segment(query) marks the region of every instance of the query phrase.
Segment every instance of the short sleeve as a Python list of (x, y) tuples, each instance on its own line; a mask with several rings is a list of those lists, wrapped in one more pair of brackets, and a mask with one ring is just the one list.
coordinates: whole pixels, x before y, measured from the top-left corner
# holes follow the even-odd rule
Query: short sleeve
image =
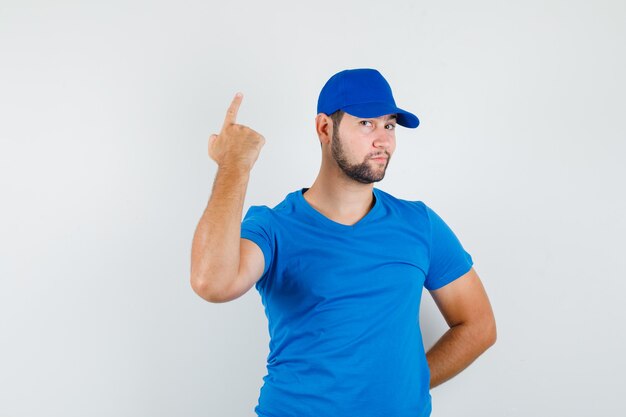
[(271, 217), (270, 209), (266, 206), (250, 206), (241, 224), (241, 230), (240, 237), (250, 240), (257, 244), (263, 252), (265, 262), (263, 275), (265, 275), (271, 263), (273, 257), (272, 242), (270, 223)]
[(442, 287), (458, 278), (469, 271), (473, 265), (473, 261), (471, 256), (463, 247), (459, 240), (449, 226), (445, 223), (443, 219), (430, 208), (425, 206), (429, 218), (431, 235), (430, 244), (430, 263), (424, 285), (428, 290), (434, 290)]

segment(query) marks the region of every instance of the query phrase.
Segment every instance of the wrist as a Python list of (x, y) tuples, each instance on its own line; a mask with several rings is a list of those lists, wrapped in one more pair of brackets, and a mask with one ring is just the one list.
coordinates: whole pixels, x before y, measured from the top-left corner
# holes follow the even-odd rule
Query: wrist
[(220, 164), (218, 167), (218, 171), (221, 172), (230, 174), (234, 174), (240, 176), (245, 175), (249, 175), (250, 171), (250, 169), (244, 166), (236, 165), (232, 164)]

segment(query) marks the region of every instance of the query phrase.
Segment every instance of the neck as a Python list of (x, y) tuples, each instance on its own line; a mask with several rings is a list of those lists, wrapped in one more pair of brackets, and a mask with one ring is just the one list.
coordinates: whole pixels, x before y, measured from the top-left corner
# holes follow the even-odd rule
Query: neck
[(345, 176), (342, 172), (331, 174), (327, 171), (321, 170), (313, 185), (305, 192), (304, 196), (308, 203), (327, 217), (340, 223), (345, 223), (352, 224), (357, 222), (368, 213), (373, 206), (375, 201), (373, 194), (373, 183), (367, 184), (360, 183), (352, 179)]

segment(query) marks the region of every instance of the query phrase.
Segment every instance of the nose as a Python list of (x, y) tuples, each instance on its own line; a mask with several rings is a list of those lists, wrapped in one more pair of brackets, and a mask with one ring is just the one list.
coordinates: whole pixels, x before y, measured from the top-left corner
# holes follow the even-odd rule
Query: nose
[(395, 135), (394, 130), (385, 129), (384, 125), (375, 134), (374, 146), (377, 148), (387, 149), (391, 147), (395, 139)]

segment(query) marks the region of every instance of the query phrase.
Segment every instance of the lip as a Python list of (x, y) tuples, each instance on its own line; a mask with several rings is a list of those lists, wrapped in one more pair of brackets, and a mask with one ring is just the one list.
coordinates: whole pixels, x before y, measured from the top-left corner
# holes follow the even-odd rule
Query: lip
[(376, 158), (371, 158), (371, 159), (379, 161), (385, 161), (389, 158), (383, 157), (378, 157)]

